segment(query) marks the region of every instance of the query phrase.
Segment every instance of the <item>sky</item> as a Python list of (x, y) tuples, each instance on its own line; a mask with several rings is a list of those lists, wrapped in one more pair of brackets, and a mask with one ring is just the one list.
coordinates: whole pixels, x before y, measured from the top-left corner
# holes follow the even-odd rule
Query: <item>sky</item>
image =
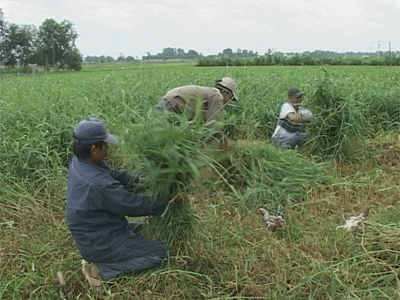
[(76, 45), (84, 57), (107, 55), (117, 58), (122, 55), (140, 58), (144, 55), (161, 53), (167, 47), (184, 49), (184, 51), (194, 50), (204, 55), (217, 54), (228, 47), (234, 51), (246, 49), (263, 54), (271, 50), (285, 53), (324, 50), (339, 52), (362, 52), (389, 51), (389, 44), (392, 51), (400, 51), (400, 0), (261, 0), (139, 0), (80, 0), (1, 0), (0, 5), (6, 22), (39, 27), (47, 19), (53, 19), (59, 22), (67, 20), (73, 23), (79, 36), (76, 41)]

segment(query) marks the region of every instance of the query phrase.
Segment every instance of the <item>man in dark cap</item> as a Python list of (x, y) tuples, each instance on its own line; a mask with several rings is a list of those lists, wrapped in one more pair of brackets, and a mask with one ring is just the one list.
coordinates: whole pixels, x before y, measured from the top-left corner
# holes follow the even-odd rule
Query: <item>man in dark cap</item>
[(300, 146), (304, 144), (308, 136), (304, 125), (312, 121), (308, 118), (311, 116), (311, 112), (300, 105), (303, 100), (304, 92), (296, 88), (293, 87), (288, 90), (288, 101), (283, 104), (281, 108), (277, 124), (274, 132), (272, 136), (273, 141), (278, 147), (287, 148), (295, 148), (296, 146)]
[(129, 190), (139, 180), (125, 172), (109, 167), (105, 160), (108, 154), (108, 145), (118, 143), (118, 139), (107, 132), (104, 122), (96, 118), (88, 118), (81, 121), (75, 128), (73, 134), (73, 150), (75, 155), (72, 159), (69, 169), (66, 215), (66, 221), (82, 257), (91, 264), (85, 264), (82, 269), (85, 276), (92, 285), (99, 285), (102, 279), (107, 280), (122, 274), (135, 273), (150, 268), (159, 266), (167, 254), (167, 248), (163, 245), (140, 236), (138, 232), (142, 226), (137, 223), (129, 223), (125, 216), (161, 215), (172, 198), (170, 193), (156, 197), (135, 194)]

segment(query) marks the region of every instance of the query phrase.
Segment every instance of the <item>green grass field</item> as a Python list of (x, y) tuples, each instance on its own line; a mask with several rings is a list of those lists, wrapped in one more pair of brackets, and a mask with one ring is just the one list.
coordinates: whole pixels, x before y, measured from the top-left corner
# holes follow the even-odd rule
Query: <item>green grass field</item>
[[(400, 171), (400, 69), (396, 67), (215, 67), (209, 68), (195, 67), (194, 63), (169, 63), (98, 66), (85, 67), (83, 71), (0, 77), (0, 299), (59, 299), (63, 297), (56, 275), (57, 271), (63, 271), (70, 299), (400, 299)], [(68, 163), (71, 158), (71, 132), (77, 122), (87, 116), (97, 116), (106, 120), (109, 130), (125, 141), (111, 150), (113, 165), (134, 167), (137, 160), (135, 142), (140, 141), (145, 149), (146, 132), (134, 129), (144, 123), (151, 107), (172, 87), (189, 84), (213, 86), (215, 79), (229, 75), (237, 80), (240, 107), (227, 107), (228, 131), (233, 145), (225, 152), (209, 149), (196, 149), (209, 159), (207, 164), (197, 163), (198, 175), (190, 184), (184, 195), (189, 201), (192, 218), (190, 232), (181, 232), (171, 240), (170, 255), (162, 268), (119, 278), (106, 283), (99, 289), (89, 288), (80, 269), (80, 257), (64, 220), (64, 211)], [(274, 127), (278, 104), (286, 101), (286, 91), (291, 85), (306, 91), (305, 105), (322, 105), (329, 99), (333, 113), (326, 117), (341, 121), (335, 132), (336, 140), (317, 136), (310, 149), (294, 150), (279, 150), (270, 145), (269, 137)], [(260, 206), (272, 210), (283, 207), (285, 211), (285, 229), (275, 232), (269, 231), (257, 211)], [(364, 232), (348, 233), (339, 227), (347, 217), (358, 213), (366, 208), (370, 209)], [(316, 98), (316, 91), (322, 82), (329, 82), (323, 98)], [(329, 125), (321, 119), (319, 135)], [(341, 149), (340, 153), (327, 151), (332, 148)], [(175, 137), (181, 143), (185, 137)]]

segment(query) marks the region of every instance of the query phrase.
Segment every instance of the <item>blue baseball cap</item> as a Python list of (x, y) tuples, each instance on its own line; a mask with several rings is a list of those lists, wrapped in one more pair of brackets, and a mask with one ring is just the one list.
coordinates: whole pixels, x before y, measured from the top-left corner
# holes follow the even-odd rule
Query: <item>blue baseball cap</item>
[(96, 118), (86, 118), (78, 123), (73, 132), (73, 137), (75, 142), (79, 144), (93, 144), (100, 141), (106, 142), (108, 144), (118, 144), (118, 138), (113, 135), (109, 134), (106, 128), (104, 121), (100, 119)]

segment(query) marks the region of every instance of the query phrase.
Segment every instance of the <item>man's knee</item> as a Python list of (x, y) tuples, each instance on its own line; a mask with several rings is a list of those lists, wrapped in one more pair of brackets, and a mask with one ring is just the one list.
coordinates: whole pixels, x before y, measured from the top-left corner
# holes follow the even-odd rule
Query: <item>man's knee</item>
[(157, 268), (161, 266), (165, 258), (167, 258), (167, 248), (162, 246), (151, 253), (138, 257), (123, 261), (111, 263), (101, 263), (97, 264), (101, 274), (104, 279), (108, 280), (115, 277), (126, 274), (135, 274), (148, 269)]

